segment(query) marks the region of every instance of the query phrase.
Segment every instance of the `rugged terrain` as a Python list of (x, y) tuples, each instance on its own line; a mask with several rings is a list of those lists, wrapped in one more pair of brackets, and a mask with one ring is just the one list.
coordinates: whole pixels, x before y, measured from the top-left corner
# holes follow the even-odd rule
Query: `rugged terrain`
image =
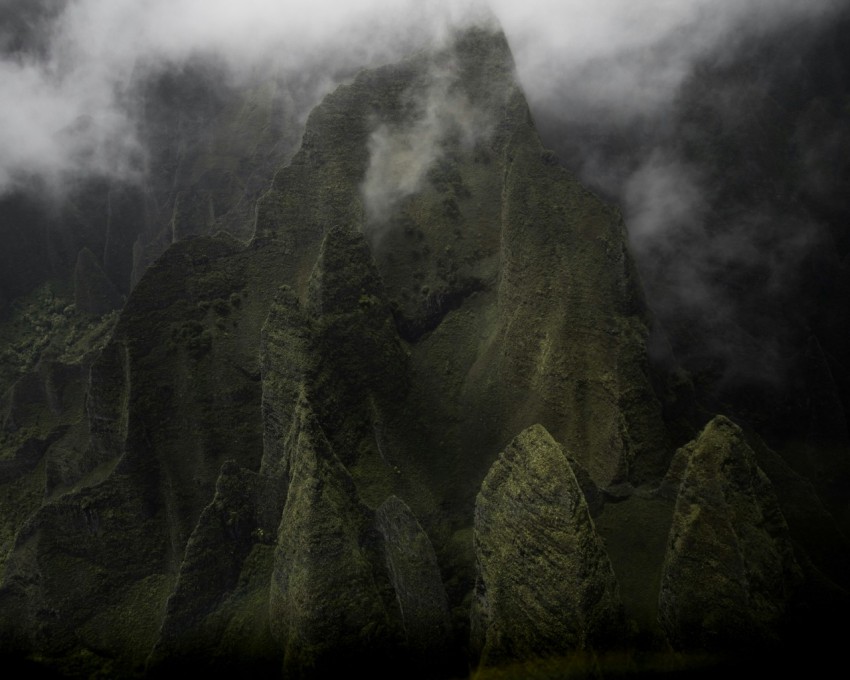
[(317, 678), (359, 667), (378, 677), (547, 677), (699, 672), (728, 663), (798, 662), (790, 639), (825, 657), (832, 645), (827, 617), (847, 604), (846, 423), (833, 389), (818, 412), (833, 428), (812, 424), (804, 461), (773, 451), (748, 424), (708, 409), (647, 306), (620, 212), (583, 187), (541, 142), (499, 30), (465, 30), (439, 49), (357, 75), (331, 93), (309, 116), (299, 146), (277, 127), (282, 114), (272, 92), (259, 86), (222, 101), (206, 98), (203, 78), (156, 83), (151, 98), (173, 102), (173, 110), (156, 107), (160, 172), (144, 186), (81, 186), (57, 216), (22, 195), (2, 200), (3, 240), (17, 245), (3, 256), (0, 497), (0, 645), (4, 653), (66, 676), (137, 676), (184, 668)]

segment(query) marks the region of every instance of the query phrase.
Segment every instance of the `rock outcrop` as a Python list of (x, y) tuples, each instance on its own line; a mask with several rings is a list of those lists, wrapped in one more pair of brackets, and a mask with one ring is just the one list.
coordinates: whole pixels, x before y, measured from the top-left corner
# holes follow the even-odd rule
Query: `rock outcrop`
[(620, 641), (624, 630), (618, 584), (602, 542), (594, 526), (584, 497), (561, 447), (539, 424), (524, 431), (505, 449), (484, 480), (475, 508), (475, 548), (478, 573), (472, 615), (472, 646), (480, 655), (479, 665), (484, 668), (520, 661), (562, 659), (566, 668), (572, 656), (582, 656)]
[(278, 481), (239, 467), (234, 461), (226, 461), (222, 467), (213, 500), (203, 511), (189, 540), (176, 582), (167, 603), (157, 641), (147, 662), (148, 670), (160, 674), (168, 671), (209, 669), (220, 673), (227, 669), (261, 669), (266, 672), (277, 667), (279, 657), (277, 647), (269, 632), (268, 607), (257, 607), (258, 602), (268, 602), (269, 582), (267, 575), (272, 563), (277, 527), (286, 490)]
[(269, 601), (271, 631), (283, 652), (283, 673), (297, 677), (322, 677), (354, 665), (361, 667), (375, 660), (376, 672), (392, 659), (386, 655), (398, 647), (399, 623), (390, 582), (381, 574), (379, 533), (373, 528), (371, 513), (359, 500), (351, 477), (335, 455), (307, 404), (301, 403), (296, 419), (297, 436), (293, 438), (289, 464), (289, 486), (277, 537)]
[(391, 496), (376, 510), (376, 525), (383, 538), (387, 570), (397, 599), (406, 641), (413, 663), (438, 666), (440, 657), (446, 654), (450, 626), (448, 604), (437, 559), (430, 539), (409, 508), (399, 497)]
[(680, 456), (687, 456), (687, 466), (682, 473), (663, 571), (659, 604), (661, 621), (671, 642), (677, 649), (725, 654), (756, 650), (778, 642), (786, 610), (801, 576), (790, 539), (787, 525), (770, 482), (756, 463), (755, 456), (738, 427), (724, 417), (717, 417), (707, 425), (699, 437), (680, 452)]

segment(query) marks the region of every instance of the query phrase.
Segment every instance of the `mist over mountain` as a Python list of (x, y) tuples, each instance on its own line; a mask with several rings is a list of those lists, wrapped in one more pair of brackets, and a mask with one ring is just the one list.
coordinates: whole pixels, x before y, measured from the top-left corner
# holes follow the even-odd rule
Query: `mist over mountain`
[(847, 11), (833, 13), (827, 22), (799, 20), (764, 33), (733, 32), (722, 54), (711, 52), (699, 56), (661, 116), (621, 117), (602, 113), (602, 121), (578, 115), (570, 119), (558, 110), (544, 110), (538, 118), (545, 137), (588, 183), (622, 204), (630, 229), (630, 238), (654, 309), (669, 326), (691, 326), (685, 333), (703, 332), (724, 338), (696, 348), (693, 367), (711, 372), (721, 391), (729, 380), (734, 391), (744, 383), (786, 386), (794, 356), (815, 333), (846, 373), (841, 343), (826, 327), (835, 323), (833, 302), (845, 294), (841, 281), (847, 255), (846, 204), (838, 187), (846, 185), (848, 169), (842, 153), (850, 134), (841, 112), (846, 106), (846, 85), (850, 63), (840, 35), (847, 25)]
[[(136, 185), (157, 170), (153, 143), (165, 123), (145, 115), (152, 80), (208, 73), (205, 96), (222, 98), (259, 82), (275, 82), (291, 149), (311, 108), (338, 83), (363, 67), (394, 61), (404, 53), (443, 41), (450, 27), (482, 20), (491, 9), (510, 41), (522, 83), (545, 140), (568, 167), (621, 206), (656, 309), (687, 308), (702, 316), (736, 315), (737, 297), (716, 284), (719, 269), (751, 270), (773, 290), (796, 287), (797, 269), (830, 230), (819, 211), (833, 210), (841, 184), (840, 151), (848, 135), (839, 113), (845, 63), (835, 42), (847, 12), (843, 2), (706, 1), (631, 3), (614, 0), (587, 7), (582, 2), (481, 3), (321, 2), (307, 9), (298, 3), (255, 0), (236, 6), (227, 2), (206, 3), (199, 22), (197, 2), (133, 4), (92, 0), (70, 3), (8, 2), (3, 5), (3, 122), (0, 140), (0, 190), (5, 194), (31, 186), (60, 196), (78, 181), (106, 176)], [(759, 199), (752, 196), (719, 197), (718, 179), (729, 185), (751, 184), (747, 176), (727, 177), (730, 166), (769, 174), (790, 156), (799, 169)], [(717, 147), (756, 142), (748, 130), (759, 127), (759, 114), (781, 118), (759, 144), (774, 150), (745, 159), (720, 157)], [(774, 194), (806, 197), (816, 215), (791, 215), (775, 205)], [(713, 215), (717, 203), (740, 214), (726, 228), (713, 227), (705, 237), (705, 223), (731, 220)], [(823, 112), (796, 112), (795, 108), (814, 98), (827, 103)], [(768, 102), (775, 102), (775, 111), (760, 113)], [(835, 47), (817, 47), (823, 38)]]
[(845, 632), (832, 623), (848, 603), (850, 447), (850, 198), (850, 48), (850, 7), (840, 0), (729, 0), (565, 2), (213, 1), (0, 1), (0, 655), (64, 677), (137, 677), (181, 671), (246, 672), (272, 677), (329, 677), (356, 668), (375, 677), (594, 677), (790, 668), (806, 673), (837, 655)]

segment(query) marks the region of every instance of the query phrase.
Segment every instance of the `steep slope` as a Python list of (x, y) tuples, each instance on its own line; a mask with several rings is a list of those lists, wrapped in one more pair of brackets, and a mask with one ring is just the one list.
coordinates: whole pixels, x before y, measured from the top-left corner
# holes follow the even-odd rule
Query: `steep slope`
[[(744, 440), (742, 431), (725, 418), (718, 417), (706, 426), (698, 439), (679, 453), (686, 461), (678, 494), (662, 577), (660, 600), (660, 618), (676, 648), (717, 652), (748, 650), (758, 652), (762, 646), (776, 645), (781, 622), (802, 576), (793, 553), (787, 526), (770, 481), (756, 463), (755, 456)], [(700, 589), (692, 587), (696, 580), (703, 580)]]
[[(850, 220), (848, 149), (850, 145), (850, 54), (845, 37), (850, 26), (850, 5), (834, 3), (834, 13), (824, 22), (794, 22), (724, 43), (722, 59), (713, 54), (699, 58), (664, 111), (639, 119), (615, 110), (593, 117), (581, 114), (583, 101), (565, 111), (542, 103), (536, 112), (542, 137), (582, 179), (623, 205), (631, 224), (633, 249), (649, 302), (694, 390), (703, 424), (720, 412), (754, 429), (799, 474), (810, 479), (846, 534), (850, 447), (847, 425), (850, 414), (848, 320)], [(687, 442), (693, 433), (681, 433), (679, 443)]]
[[(0, 644), (5, 652), (35, 658), (69, 676), (105, 671), (118, 676), (185, 668), (216, 670), (253, 665), (258, 671), (308, 677), (366, 667), (372, 675), (444, 677), (466, 673), (471, 624), (488, 670), (504, 662), (630, 645), (640, 635), (623, 638), (619, 586), (630, 583), (622, 602), (644, 602), (654, 583), (614, 576), (628, 558), (604, 545), (627, 531), (610, 502), (630, 503), (635, 487), (662, 480), (672, 454), (646, 356), (650, 324), (618, 212), (587, 191), (540, 145), (503, 35), (489, 27), (463, 31), (439, 48), (359, 75), (332, 93), (310, 115), (299, 150), (257, 203), (253, 237), (247, 243), (223, 234), (176, 240), (145, 273), (130, 294), (108, 339), (92, 344), (84, 375), (62, 380), (80, 391), (73, 403), (57, 401), (45, 376), (10, 400), (4, 430), (29, 429), (2, 462), (0, 484), (26, 507), (4, 517), (5, 567), (0, 593)], [(520, 581), (542, 614), (533, 632), (515, 630), (499, 644), (498, 630), (516, 609), (508, 591)], [(108, 267), (81, 254), (81, 297), (97, 312), (109, 306)], [(204, 233), (209, 195), (183, 204), (180, 233)], [(498, 562), (514, 549), (552, 557), (546, 568)], [(575, 592), (556, 581), (561, 573), (583, 588), (576, 611), (550, 606), (548, 599), (574, 604)], [(646, 535), (667, 535), (670, 513), (658, 512)]]

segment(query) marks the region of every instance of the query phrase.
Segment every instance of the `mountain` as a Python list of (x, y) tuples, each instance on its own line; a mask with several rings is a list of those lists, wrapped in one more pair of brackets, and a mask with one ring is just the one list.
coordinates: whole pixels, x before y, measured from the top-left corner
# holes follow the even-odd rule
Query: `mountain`
[(151, 171), (142, 184), (84, 183), (70, 191), (57, 210), (24, 193), (2, 199), (3, 295), (2, 497), (0, 641), (4, 655), (60, 675), (129, 677), (183, 671), (317, 678), (355, 670), (379, 677), (548, 677), (710, 672), (745, 661), (763, 668), (797, 661), (797, 648), (828, 657), (839, 634), (829, 623), (847, 603), (845, 470), (842, 398), (821, 379), (831, 369), (815, 340), (807, 353), (810, 398), (820, 395), (804, 458), (771, 447), (739, 412), (711, 413), (718, 400), (676, 358), (688, 347), (649, 308), (620, 211), (584, 187), (539, 140), (504, 34), (491, 27), (465, 29), (442, 46), (351, 77), (310, 113), (299, 144), (278, 126), (287, 109), (272, 83), (223, 91), (207, 66), (147, 83)]

